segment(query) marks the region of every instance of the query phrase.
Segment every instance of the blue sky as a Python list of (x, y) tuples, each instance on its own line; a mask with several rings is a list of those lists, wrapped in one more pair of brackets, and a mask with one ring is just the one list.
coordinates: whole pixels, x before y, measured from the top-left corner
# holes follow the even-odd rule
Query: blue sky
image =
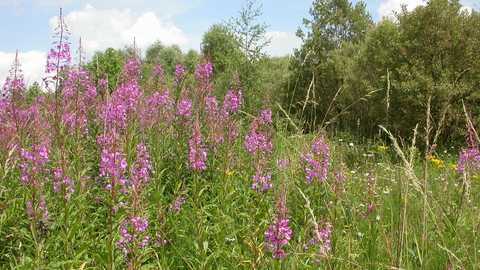
[[(137, 44), (143, 51), (157, 39), (167, 45), (176, 44), (186, 53), (190, 48), (199, 51), (201, 38), (211, 25), (225, 21), (237, 16), (245, 0), (93, 0), (0, 0), (0, 86), (2, 86), (7, 76), (17, 50), (25, 79), (28, 86), (44, 77), (44, 68), (47, 53), (52, 46), (54, 30), (57, 25), (60, 6), (70, 33), (71, 50), (75, 52), (81, 36), (84, 50), (87, 54), (87, 60), (97, 51), (104, 51), (107, 47), (120, 48), (132, 44), (134, 37)], [(268, 25), (267, 36), (272, 38), (270, 46), (266, 48), (267, 55), (280, 56), (292, 53), (294, 48), (300, 47), (301, 41), (295, 35), (295, 31), (302, 25), (302, 18), (310, 18), (309, 10), (313, 0), (256, 0), (255, 7), (261, 7), (263, 14), (259, 19), (259, 23), (264, 22)], [(407, 4), (408, 10), (422, 4), (423, 0), (366, 0), (367, 8), (375, 21), (393, 10), (399, 10), (401, 4)], [(461, 0), (464, 6), (472, 8), (477, 0)]]

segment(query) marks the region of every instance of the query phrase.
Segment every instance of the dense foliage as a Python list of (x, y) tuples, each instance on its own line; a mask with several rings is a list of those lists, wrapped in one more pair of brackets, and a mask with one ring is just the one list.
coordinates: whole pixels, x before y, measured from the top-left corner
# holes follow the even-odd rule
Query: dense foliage
[(362, 135), (371, 136), (378, 132), (378, 124), (385, 125), (402, 136), (408, 136), (418, 123), (423, 131), (426, 124), (425, 119), (430, 119), (432, 126), (438, 132), (449, 129), (440, 136), (444, 142), (464, 136), (465, 119), (462, 100), (469, 111), (478, 103), (479, 73), (480, 12), (464, 10), (457, 0), (432, 0), (410, 12), (405, 8), (393, 17), (382, 19), (378, 24), (373, 24), (362, 2), (353, 5), (346, 0), (323, 0), (315, 2), (311, 10), (312, 20), (305, 20), (304, 24), (309, 30), (308, 34), (298, 33), (305, 40), (301, 49), (297, 50), (291, 65), (292, 76), (285, 93), (284, 104), (307, 124), (306, 129), (330, 126), (335, 130), (355, 132)]

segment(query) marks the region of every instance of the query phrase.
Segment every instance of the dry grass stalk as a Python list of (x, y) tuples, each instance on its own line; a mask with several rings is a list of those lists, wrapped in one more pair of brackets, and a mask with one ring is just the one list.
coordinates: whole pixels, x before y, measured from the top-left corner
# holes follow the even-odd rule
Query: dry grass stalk
[(281, 106), (278, 102), (276, 104), (285, 115), (291, 124), (296, 128), (297, 132), (297, 134), (301, 134), (302, 132), (302, 130), (296, 125), (295, 124), (288, 114), (287, 113)]
[(403, 169), (408, 177), (412, 182), (412, 184), (417, 191), (423, 193), (422, 186), (421, 182), (416, 175), (414, 170), (413, 159), (415, 152), (415, 146), (417, 133), (418, 123), (414, 130), (414, 135), (408, 158), (407, 156), (398, 143), (397, 139), (393, 135), (393, 134), (380, 124), (380, 128), (386, 133), (392, 141), (394, 148), (395, 152), (400, 156), (404, 164)]

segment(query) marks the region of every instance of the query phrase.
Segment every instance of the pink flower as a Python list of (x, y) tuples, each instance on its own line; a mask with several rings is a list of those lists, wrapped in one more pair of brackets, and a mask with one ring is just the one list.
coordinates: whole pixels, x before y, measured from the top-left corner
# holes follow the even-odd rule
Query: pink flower
[(201, 78), (202, 79), (206, 79), (210, 78), (213, 72), (213, 68), (212, 63), (208, 62), (203, 65), (196, 65), (196, 70), (195, 77)]
[(286, 257), (283, 249), (281, 249), (281, 246), (287, 245), (289, 240), (291, 239), (292, 230), (288, 226), (289, 220), (291, 219), (287, 217), (282, 219), (278, 217), (274, 217), (274, 222), (269, 224), (269, 229), (264, 233), (265, 239), (265, 243), (267, 241), (266, 250), (270, 251), (273, 250), (273, 257), (277, 259), (282, 259)]
[(175, 77), (174, 82), (174, 86), (178, 86), (182, 80), (183, 80), (185, 71), (183, 66), (179, 64), (178, 64), (174, 73)]
[(326, 181), (328, 177), (328, 171), (329, 161), (330, 155), (329, 146), (325, 140), (325, 137), (322, 135), (318, 140), (314, 140), (311, 145), (311, 150), (306, 153), (301, 155), (300, 160), (301, 164), (304, 164), (304, 168), (306, 180), (305, 183), (309, 183), (313, 180), (317, 181), (322, 182)]
[(188, 143), (189, 145), (189, 155), (188, 159), (189, 161), (187, 165), (187, 169), (194, 170), (205, 170), (206, 168), (205, 161), (207, 157), (207, 153), (208, 151), (202, 141), (202, 136), (200, 132), (200, 128), (198, 122), (193, 126), (192, 135), (192, 139), (190, 139)]

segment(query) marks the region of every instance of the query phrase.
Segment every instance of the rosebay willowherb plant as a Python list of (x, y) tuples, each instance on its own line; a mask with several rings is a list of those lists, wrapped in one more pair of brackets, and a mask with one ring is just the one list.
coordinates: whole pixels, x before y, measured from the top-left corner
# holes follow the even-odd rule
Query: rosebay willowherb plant
[(148, 223), (145, 206), (145, 199), (148, 195), (144, 192), (148, 189), (149, 182), (153, 180), (150, 176), (152, 172), (153, 168), (150, 160), (150, 156), (145, 146), (138, 144), (136, 151), (134, 164), (129, 166), (128, 180), (125, 184), (125, 190), (127, 202), (122, 202), (121, 205), (125, 208), (125, 212), (127, 216), (120, 224), (120, 235), (122, 239), (115, 244), (122, 249), (122, 253), (127, 261), (128, 269), (137, 269), (141, 268), (142, 261), (144, 257), (145, 250), (149, 242), (150, 238), (148, 234)]
[(2, 150), (8, 152), (13, 148), (21, 146), (21, 142), (26, 138), (24, 133), (25, 127), (29, 123), (28, 118), (29, 114), (25, 102), (25, 85), (20, 62), (18, 58), (18, 52), (17, 52), (13, 63), (9, 72), (10, 76), (6, 78), (6, 82), (2, 88), (0, 103), (0, 118), (3, 125), (1, 126), (3, 135), (2, 146)]
[(200, 124), (199, 126), (198, 115), (195, 121), (192, 126), (191, 135), (192, 138), (188, 141), (189, 149), (187, 169), (196, 171), (197, 170), (203, 170), (207, 169), (205, 162), (207, 155), (208, 151), (206, 147), (203, 143), (203, 137), (200, 130)]
[(326, 181), (328, 177), (328, 168), (330, 160), (330, 152), (328, 143), (327, 143), (324, 134), (319, 139), (315, 140), (311, 143), (311, 150), (308, 152), (302, 155), (300, 160), (303, 165), (304, 163), (304, 170), (306, 179), (305, 183), (309, 184), (312, 180), (322, 182)]
[(58, 98), (58, 94), (63, 79), (61, 78), (63, 77), (61, 73), (66, 71), (71, 64), (70, 42), (68, 41), (69, 37), (69, 32), (62, 13), (62, 9), (60, 9), (60, 13), (58, 22), (54, 37), (57, 40), (53, 43), (56, 47), (51, 49), (47, 56), (47, 62), (45, 72), (47, 74), (53, 74), (43, 79), (45, 86), (48, 90), (52, 91), (52, 89), (55, 93), (56, 98)]
[(274, 186), (271, 183), (271, 173), (269, 170), (270, 155), (273, 149), (272, 132), (270, 125), (272, 122), (271, 116), (272, 116), (271, 110), (262, 110), (256, 118), (254, 119), (249, 128), (249, 133), (245, 135), (244, 146), (252, 160), (251, 163), (255, 169), (255, 173), (253, 177), (253, 183), (251, 187), (252, 189), (262, 193)]
[(288, 212), (286, 202), (285, 191), (285, 187), (282, 187), (277, 203), (277, 215), (272, 217), (273, 223), (268, 223), (268, 230), (264, 233), (265, 237), (265, 241), (267, 244), (265, 248), (273, 253), (273, 257), (277, 259), (283, 259), (287, 256), (282, 246), (286, 246), (291, 238), (292, 230), (287, 226), (290, 221), (290, 217), (285, 216)]

